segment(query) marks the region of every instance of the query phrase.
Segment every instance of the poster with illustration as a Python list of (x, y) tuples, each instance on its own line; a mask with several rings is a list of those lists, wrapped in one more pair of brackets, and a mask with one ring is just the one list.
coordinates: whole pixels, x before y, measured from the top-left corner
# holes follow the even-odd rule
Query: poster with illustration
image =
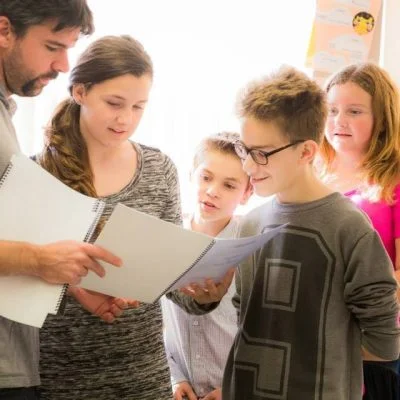
[(378, 30), (377, 25), (380, 21), (379, 17), (381, 12), (382, 0), (317, 0), (315, 21), (312, 29), (307, 56), (307, 65), (313, 68), (316, 73), (329, 74), (348, 64), (359, 62), (368, 61), (374, 34)]

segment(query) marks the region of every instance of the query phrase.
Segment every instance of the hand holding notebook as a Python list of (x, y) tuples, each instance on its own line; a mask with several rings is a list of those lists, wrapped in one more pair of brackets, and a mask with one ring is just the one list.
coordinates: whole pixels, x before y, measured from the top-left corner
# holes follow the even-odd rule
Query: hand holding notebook
[[(185, 229), (118, 204), (95, 243), (123, 259), (123, 266), (119, 269), (101, 261), (106, 270), (106, 278), (101, 278), (91, 272), (82, 281), (82, 287), (113, 296), (139, 300), (145, 302), (154, 302), (167, 292), (195, 282), (202, 283), (206, 277), (218, 282), (230, 268), (258, 249), (278, 232), (279, 228), (254, 237), (235, 239), (219, 239)], [(101, 216), (104, 206), (102, 201), (78, 193), (57, 180), (33, 161), (22, 155), (14, 156), (9, 166), (0, 180), (0, 240), (23, 241), (44, 245), (63, 240), (88, 241)], [(0, 276), (0, 315), (19, 322), (41, 327), (48, 313), (56, 313), (65, 290), (65, 285), (52, 284), (33, 276)]]
[(279, 232), (281, 227), (276, 228), (259, 235), (237, 239), (228, 239), (214, 238), (197, 232), (191, 231), (127, 207), (118, 203), (95, 243), (118, 255), (123, 261), (123, 268), (115, 269), (108, 267), (106, 263), (102, 263), (106, 269), (106, 276), (103, 280), (90, 273), (82, 280), (81, 287), (119, 297), (133, 298), (145, 302), (155, 302), (164, 294), (170, 291), (184, 287), (195, 282), (202, 284), (206, 278), (212, 279), (216, 282), (220, 281), (229, 269), (236, 266), (244, 259), (261, 247)]
[[(0, 240), (23, 241), (46, 246), (50, 243), (68, 240), (83, 241), (89, 238), (101, 215), (104, 204), (98, 200), (83, 195), (71, 189), (59, 181), (30, 159), (22, 155), (12, 156), (10, 164), (0, 179)], [(60, 284), (52, 284), (34, 276), (0, 276), (0, 315), (15, 321), (39, 327), (43, 324), (47, 314), (57, 312), (66, 287)], [(62, 250), (66, 251), (65, 245)]]

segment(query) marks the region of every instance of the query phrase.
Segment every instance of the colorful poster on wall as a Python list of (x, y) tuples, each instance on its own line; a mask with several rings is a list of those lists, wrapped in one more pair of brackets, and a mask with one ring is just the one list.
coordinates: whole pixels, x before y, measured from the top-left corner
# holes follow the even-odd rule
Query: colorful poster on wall
[(348, 64), (366, 61), (368, 60), (374, 35), (377, 30), (377, 25), (380, 21), (380, 16), (382, 0), (317, 0), (315, 20), (311, 35), (307, 56), (307, 65), (313, 68), (315, 73), (324, 75), (329, 74)]

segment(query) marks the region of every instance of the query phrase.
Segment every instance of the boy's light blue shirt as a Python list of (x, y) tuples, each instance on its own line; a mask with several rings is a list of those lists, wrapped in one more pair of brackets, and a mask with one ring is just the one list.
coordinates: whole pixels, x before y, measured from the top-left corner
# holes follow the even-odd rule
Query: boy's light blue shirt
[[(171, 380), (173, 385), (185, 381), (189, 382), (198, 397), (202, 397), (222, 385), (222, 377), (227, 357), (237, 331), (237, 313), (231, 300), (235, 292), (234, 281), (216, 310), (203, 316), (189, 314), (165, 297), (161, 298), (165, 331), (164, 336), (168, 361), (171, 373)], [(224, 238), (237, 237), (239, 222), (239, 218), (234, 217), (217, 237)], [(184, 220), (185, 228), (190, 229), (191, 217)]]

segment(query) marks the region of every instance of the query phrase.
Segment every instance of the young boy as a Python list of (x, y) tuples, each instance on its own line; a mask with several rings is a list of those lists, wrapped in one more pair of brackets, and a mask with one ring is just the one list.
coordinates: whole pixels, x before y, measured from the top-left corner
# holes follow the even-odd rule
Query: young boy
[[(203, 316), (190, 315), (170, 301), (164, 298), (162, 303), (165, 328), (165, 345), (170, 368), (175, 400), (202, 398), (212, 400), (220, 399), (223, 372), (228, 354), (237, 331), (237, 314), (232, 304), (231, 299), (235, 291), (233, 283), (216, 310)], [(229, 238), (237, 236), (239, 218), (233, 216), (236, 206), (245, 204), (252, 192), (247, 174), (243, 171), (240, 159), (236, 154), (234, 144), (239, 138), (239, 134), (221, 133), (206, 138), (199, 145), (195, 153), (191, 180), (196, 196), (194, 214), (184, 221), (186, 228), (214, 236)]]
[[(377, 360), (393, 360), (398, 358), (399, 351), (398, 308), (395, 296), (396, 286), (390, 261), (379, 238), (366, 217), (347, 199), (323, 185), (314, 174), (313, 161), (323, 134), (327, 111), (324, 92), (305, 75), (287, 66), (260, 82), (249, 86), (239, 104), (239, 113), (242, 120), (241, 140), (234, 145), (256, 194), (266, 196), (276, 195), (271, 201), (249, 213), (243, 220), (240, 236), (255, 235), (280, 224), (289, 223), (275, 238), (241, 265), (236, 276), (237, 292), (233, 301), (239, 311), (239, 330), (228, 359), (223, 381), (223, 400), (238, 400), (286, 399), (291, 400), (356, 400), (362, 397), (362, 356)], [(344, 141), (350, 138), (337, 138)]]

